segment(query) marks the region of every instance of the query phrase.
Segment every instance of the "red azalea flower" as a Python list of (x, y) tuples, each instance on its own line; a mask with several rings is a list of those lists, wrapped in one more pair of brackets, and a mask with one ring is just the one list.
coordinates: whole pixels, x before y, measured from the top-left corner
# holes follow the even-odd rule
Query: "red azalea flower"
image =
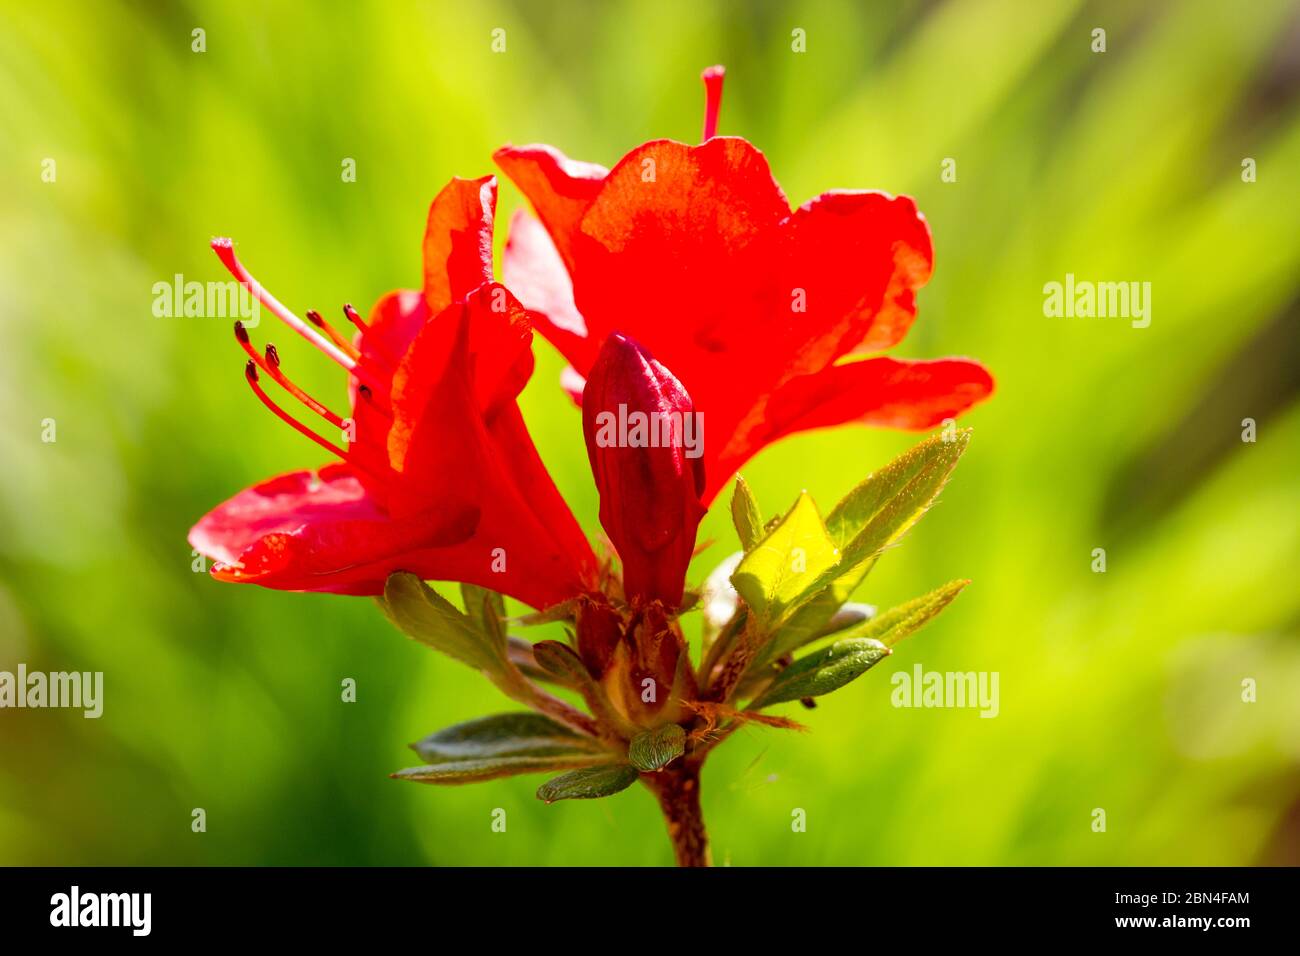
[[(312, 311), (305, 323), (265, 291), (237, 260), (230, 240), (214, 240), (213, 248), (238, 281), (246, 283), (268, 309), (347, 371), (352, 415), (346, 420), (295, 386), (284, 373), (273, 345), (258, 353), (239, 324), (235, 335), (249, 356), (247, 378), (258, 398), (282, 419), (340, 459), (321, 468), (282, 475), (246, 489), (205, 516), (189, 533), (192, 547), (218, 561), (211, 573), (220, 579), (281, 589), (379, 595), (390, 572), (404, 569), (427, 579), (467, 581), (510, 595), (540, 609), (589, 589), (596, 565), (588, 543), (542, 465), (515, 402), (533, 367), (530, 318), (516, 299), (492, 278), (492, 234), (496, 197), (495, 177), (475, 180), (453, 179), (431, 204), (424, 244), (424, 291), (398, 291), (381, 298), (367, 323), (348, 305), (344, 312), (359, 331), (350, 341)], [(264, 390), (268, 378), (326, 424), (352, 434), (340, 446), (285, 411)]]
[(853, 421), (893, 428), (926, 429), (962, 412), (992, 393), (992, 377), (979, 363), (964, 359), (913, 361), (861, 356), (896, 346), (915, 317), (915, 293), (930, 277), (934, 257), (927, 225), (910, 198), (872, 191), (829, 191), (792, 211), (761, 153), (744, 138), (715, 136), (723, 71), (717, 67), (703, 73), (708, 96), (703, 144), (696, 146), (660, 139), (637, 146), (611, 169), (571, 160), (549, 146), (503, 147), (494, 158), (531, 201), (538, 219), (521, 212), (514, 217), (504, 260), (505, 280), (527, 305), (547, 317), (537, 327), (573, 364), (564, 384), (575, 398), (605, 339), (617, 330), (644, 344), (680, 379), (708, 420), (714, 440), (705, 447), (706, 504), (741, 465), (766, 445), (790, 433)]
[[(710, 578), (697, 667), (680, 623), (685, 577), (707, 502), (746, 459), (785, 434), (854, 420), (905, 428), (929, 427), (990, 394), (992, 379), (977, 362), (860, 358), (898, 343), (915, 316), (914, 294), (931, 274), (929, 230), (910, 199), (871, 192), (831, 192), (792, 212), (758, 151), (743, 139), (715, 137), (723, 71), (704, 74), (708, 94), (703, 145), (658, 141), (638, 147), (611, 170), (568, 160), (548, 147), (505, 148), (496, 155), (542, 217), (517, 216), (507, 250), (507, 276), (544, 315), (529, 311), (491, 276), (496, 180), (454, 180), (434, 199), (424, 238), (424, 289), (384, 296), (367, 323), (348, 305), (343, 312), (358, 331), (349, 339), (314, 312), (298, 318), (253, 280), (225, 238), (212, 242), (220, 259), (263, 305), (347, 372), (351, 414), (344, 418), (291, 382), (273, 345), (257, 352), (241, 323), (235, 329), (252, 391), (274, 414), (338, 458), (322, 468), (282, 475), (245, 490), (204, 517), (189, 533), (194, 548), (216, 559), (214, 577), (283, 589), (378, 595), (391, 620), (408, 634), (473, 666), (534, 714), (502, 713), (446, 729), (412, 745), (427, 763), (393, 775), (434, 784), (458, 784), (550, 769), (566, 771), (538, 788), (543, 801), (609, 796), (640, 780), (656, 794), (680, 865), (709, 864), (700, 799), (700, 767), (713, 748), (745, 725), (800, 729), (799, 723), (764, 709), (832, 693), (887, 657), (892, 646), (945, 608), (968, 581), (957, 580), (872, 619), (843, 603), (879, 557), (933, 502), (968, 443), (932, 437), (855, 488), (823, 521), (806, 495), (769, 522), (740, 482), (732, 511), (744, 554)], [(584, 438), (600, 502), (600, 521), (622, 561), (622, 581), (597, 559), (537, 456), (516, 400), (532, 371), (533, 323), (573, 362), (565, 385), (580, 399)], [(550, 611), (535, 620), (566, 622), (570, 640), (529, 642), (506, 634), (499, 598), (465, 593), (463, 613), (411, 578), (469, 582)], [(267, 394), (270, 381), (313, 416), (309, 426)], [(545, 690), (541, 680), (580, 695), (587, 712)]]
[(706, 480), (701, 456), (703, 433), (689, 395), (675, 377), (636, 342), (615, 333), (606, 339), (586, 381), (582, 404), (584, 437), (600, 500), (600, 521), (622, 560), (624, 595), (633, 605), (656, 601), (673, 610), (681, 603), (687, 569), (695, 546), (696, 530), (706, 511), (700, 500)]

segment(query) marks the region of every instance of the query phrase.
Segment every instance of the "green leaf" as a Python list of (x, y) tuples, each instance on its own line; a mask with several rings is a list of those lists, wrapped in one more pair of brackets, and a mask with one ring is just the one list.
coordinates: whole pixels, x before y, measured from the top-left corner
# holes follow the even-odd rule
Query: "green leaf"
[(533, 653), (538, 665), (557, 679), (570, 682), (575, 686), (581, 686), (593, 681), (593, 679), (577, 653), (569, 646), (559, 641), (551, 640), (544, 640), (533, 645)]
[(494, 715), (450, 726), (434, 733), (410, 746), (430, 765), (463, 761), (493, 759), (507, 757), (550, 757), (568, 755), (610, 754), (599, 741), (581, 734), (541, 714), (523, 712)]
[(558, 683), (569, 682), (569, 686), (578, 691), (591, 712), (606, 723), (626, 733), (632, 729), (624, 717), (613, 708), (604, 689), (592, 676), (578, 654), (569, 645), (553, 640), (544, 640), (533, 645), (533, 653), (538, 665), (553, 676)]
[(835, 568), (837, 553), (813, 501), (806, 493), (802, 493), (790, 510), (747, 553), (732, 576), (732, 583), (749, 607), (759, 627), (765, 630), (784, 616), (819, 578)]
[(555, 604), (548, 608), (512, 619), (514, 623), (523, 626), (538, 626), (558, 622), (574, 622), (579, 599), (574, 598)]
[(891, 653), (887, 647), (878, 641), (859, 638), (847, 638), (838, 641), (826, 648), (815, 651), (797, 660), (778, 675), (771, 686), (748, 707), (755, 710), (778, 703), (825, 695), (849, 683)]
[(756, 660), (756, 665), (769, 663), (832, 631), (831, 622), (844, 607), (847, 600), (869, 572), (873, 562), (864, 562), (829, 583), (820, 590), (812, 591), (812, 597), (803, 602), (774, 633), (771, 640)]
[(516, 636), (509, 636), (507, 642), (507, 651), (509, 660), (525, 677), (537, 681), (545, 681), (568, 687), (573, 687), (565, 679), (542, 668), (537, 662), (534, 654), (532, 642)]
[(855, 542), (862, 538), (856, 549), (866, 555), (877, 551), (905, 532), (934, 500), (969, 444), (971, 429), (963, 429), (949, 439), (939, 436), (925, 440), (864, 480), (833, 508), (826, 520), (827, 531), (838, 546), (847, 552), (855, 549)]
[(627, 764), (611, 764), (574, 770), (549, 780), (538, 789), (536, 796), (547, 804), (566, 799), (592, 799), (608, 796), (625, 790), (638, 779), (638, 770)]
[(392, 778), (441, 785), (453, 785), (474, 783), (506, 776), (562, 770), (581, 770), (604, 769), (614, 755), (590, 753), (543, 756), (510, 756), (454, 761), (439, 764), (404, 769), (390, 775)]
[(493, 631), (501, 627), (501, 623), (505, 617), (505, 606), (503, 596), (496, 592), (469, 583), (461, 583), (460, 588), (466, 615), (483, 631)]
[(409, 636), (490, 675), (500, 675), (507, 669), (505, 633), (499, 629), (491, 632), (479, 626), (474, 619), (460, 611), (415, 575), (405, 572), (397, 572), (389, 576), (380, 604), (385, 613), (396, 626)]
[(805, 645), (839, 633), (842, 637), (859, 636), (859, 628), (874, 617), (876, 609), (870, 605), (853, 603), (841, 603), (842, 598), (832, 589), (821, 592), (818, 596), (798, 610), (773, 636), (763, 653), (759, 655), (745, 673), (736, 691), (737, 697), (744, 697), (754, 689), (764, 685), (772, 675), (773, 662)]
[(669, 724), (640, 733), (630, 741), (628, 752), (629, 762), (638, 770), (647, 772), (659, 770), (684, 753), (686, 736), (684, 728), (677, 724)]
[(762, 518), (756, 500), (744, 479), (737, 474), (730, 506), (733, 521), (744, 552), (749, 552), (763, 536), (764, 531)]
[(906, 488), (908, 484), (928, 469), (936, 466), (949, 473), (968, 445), (971, 429), (962, 429), (946, 442), (941, 435), (926, 439), (866, 478), (844, 497), (826, 517), (826, 527), (833, 540), (841, 547), (846, 546), (883, 507)]
[(855, 629), (852, 635), (878, 641), (890, 648), (920, 628), (949, 605), (970, 581), (964, 579), (950, 582), (927, 594), (898, 606)]
[(387, 616), (406, 634), (481, 671), (506, 695), (519, 702), (585, 731), (593, 730), (595, 725), (590, 717), (544, 691), (525, 677), (511, 659), (503, 622), (491, 609), (493, 602), (488, 591), (477, 617), (464, 614), (430, 588), (416, 576), (405, 572), (397, 572), (389, 576), (380, 604)]
[(865, 564), (868, 570), (881, 551), (898, 540), (924, 513), (936, 499), (969, 443), (971, 431), (965, 428), (950, 439), (937, 436), (922, 442), (861, 483), (833, 509), (826, 522), (827, 532), (840, 548), (838, 562), (815, 581), (809, 591), (818, 591)]
[(894, 542), (929, 508), (969, 443), (970, 431), (965, 429), (949, 441), (937, 436), (922, 442), (862, 482), (831, 511), (824, 526), (831, 541), (840, 549), (835, 561), (807, 584), (803, 593), (788, 597), (786, 618), (767, 624), (774, 633), (757, 654), (742, 683), (760, 678), (764, 668), (781, 657), (827, 633), (830, 620), (869, 573), (882, 550)]

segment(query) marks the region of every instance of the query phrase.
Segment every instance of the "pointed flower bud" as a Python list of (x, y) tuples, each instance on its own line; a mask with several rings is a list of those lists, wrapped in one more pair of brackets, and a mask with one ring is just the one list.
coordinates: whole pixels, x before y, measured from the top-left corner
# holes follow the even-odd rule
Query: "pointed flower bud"
[(577, 608), (575, 624), (579, 654), (585, 667), (594, 678), (600, 679), (609, 667), (618, 645), (624, 636), (624, 617), (600, 594), (580, 600)]
[(587, 377), (582, 403), (584, 435), (600, 501), (600, 522), (622, 558), (625, 596), (631, 603), (657, 601), (673, 609), (682, 601), (686, 570), (695, 546), (696, 529), (706, 510), (700, 501), (704, 491), (703, 422), (686, 390), (673, 374), (631, 338), (615, 333), (607, 337)]

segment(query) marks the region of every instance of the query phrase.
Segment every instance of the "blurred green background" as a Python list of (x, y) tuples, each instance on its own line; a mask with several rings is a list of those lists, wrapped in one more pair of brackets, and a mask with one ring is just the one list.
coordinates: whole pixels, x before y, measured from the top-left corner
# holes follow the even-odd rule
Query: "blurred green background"
[[(97, 722), (70, 711), (0, 710), (0, 864), (666, 864), (672, 859), (653, 800), (640, 787), (606, 801), (545, 806), (533, 798), (539, 776), (450, 789), (395, 783), (386, 773), (417, 762), (403, 745), (449, 723), (514, 707), (476, 675), (398, 635), (369, 601), (221, 585), (193, 572), (185, 531), (208, 508), (257, 478), (322, 461), (322, 455), (256, 405), (226, 319), (153, 317), (155, 281), (226, 279), (207, 242), (231, 234), (256, 275), (293, 307), (327, 310), (418, 284), (426, 205), (450, 175), (483, 175), (498, 144), (542, 141), (606, 166), (649, 137), (699, 138), (702, 66), (727, 64), (721, 131), (752, 139), (795, 204), (833, 186), (911, 193), (934, 229), (937, 269), (900, 357), (977, 356), (998, 376), (996, 398), (966, 418), (976, 437), (940, 504), (870, 577), (860, 599), (887, 606), (960, 576), (975, 580), (951, 609), (872, 673), (801, 717), (813, 733), (745, 730), (717, 752), (705, 770), (704, 800), (717, 862), (737, 864), (1216, 864), (1300, 862), (1300, 700), (1297, 344), (1300, 313), (1300, 11), (1295, 3), (955, 2), (763, 4), (665, 0), (606, 3), (5, 3), (0, 41), (0, 465), (0, 670), (104, 670), (105, 714)], [(805, 486), (826, 509), (861, 477), (913, 443), (914, 435), (843, 428), (772, 447), (745, 470), (768, 514), (785, 509)], [(562, 363), (541, 341), (523, 411), (583, 526), (594, 530), (596, 507), (575, 411), (554, 387)], [(1153, 322), (1044, 318), (1042, 286), (1067, 274), (1153, 283)], [(1000, 673), (1001, 711), (893, 709), (889, 674), (920, 662), (926, 669)], [(342, 378), (265, 313), (259, 340), (273, 337), (308, 389), (341, 403)], [(694, 566), (699, 580), (735, 542), (724, 508), (715, 507), (702, 533), (719, 541)], [(500, 221), (522, 201), (503, 184)], [(207, 833), (190, 832), (193, 807), (207, 810)], [(957, 182), (940, 182), (943, 158), (957, 159)], [(1092, 549), (1107, 549), (1107, 573), (1092, 573)], [(345, 677), (358, 681), (357, 703), (340, 702)], [(807, 833), (791, 832), (792, 809), (807, 810)], [(791, 52), (792, 29), (806, 30), (807, 53)], [(1257, 703), (1240, 701), (1244, 678), (1257, 681)], [(341, 181), (343, 158), (356, 159), (357, 182)], [(193, 28), (206, 30), (206, 53), (191, 52)], [(45, 418), (57, 420), (57, 442), (40, 441)], [(507, 810), (507, 833), (491, 832), (496, 807)], [(1096, 27), (1107, 29), (1106, 53), (1090, 50)], [(1258, 181), (1242, 182), (1243, 158), (1256, 160)], [(1240, 440), (1246, 417), (1258, 422), (1256, 443)], [(1092, 831), (1093, 808), (1107, 811), (1107, 832)], [(496, 27), (506, 29), (506, 53), (489, 48)]]

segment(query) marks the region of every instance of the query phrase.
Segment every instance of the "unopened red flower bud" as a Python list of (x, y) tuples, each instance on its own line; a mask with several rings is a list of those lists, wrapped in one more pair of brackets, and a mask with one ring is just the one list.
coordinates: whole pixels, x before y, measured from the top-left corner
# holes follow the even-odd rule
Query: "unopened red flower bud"
[(614, 656), (615, 651), (624, 634), (624, 621), (622, 615), (601, 596), (585, 598), (578, 605), (575, 622), (579, 655), (590, 674), (598, 680), (602, 677)]
[(584, 435), (600, 501), (600, 521), (622, 559), (625, 595), (630, 602), (658, 601), (673, 609), (682, 601), (686, 571), (695, 546), (696, 529), (706, 510), (701, 503), (705, 479), (702, 454), (703, 427), (689, 394), (677, 378), (634, 340), (612, 333), (605, 341), (588, 375), (582, 402)]

